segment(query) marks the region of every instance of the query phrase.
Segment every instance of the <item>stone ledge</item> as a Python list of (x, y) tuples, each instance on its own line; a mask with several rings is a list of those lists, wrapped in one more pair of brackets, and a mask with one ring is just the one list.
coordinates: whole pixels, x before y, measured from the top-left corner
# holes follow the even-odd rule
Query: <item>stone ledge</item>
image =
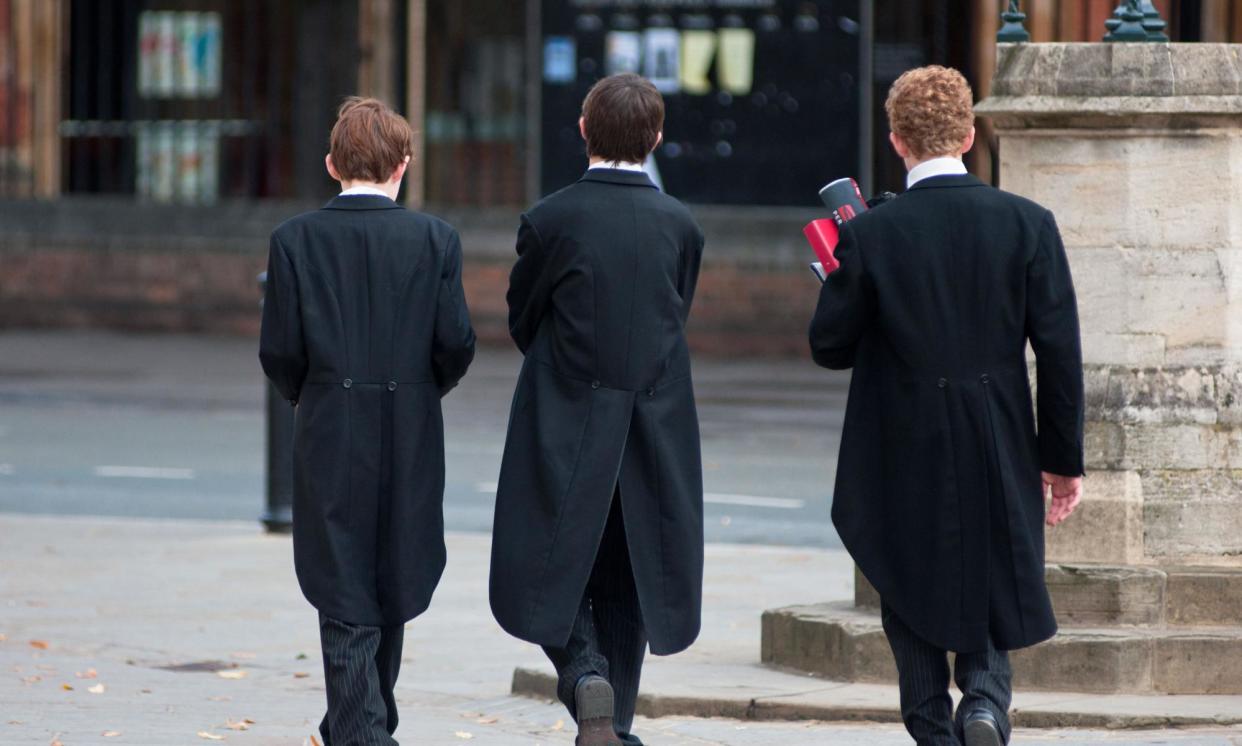
[[(1098, 693), (1183, 694), (1242, 694), (1242, 627), (1204, 627), (1182, 628), (1122, 626), (1105, 628), (1067, 627), (1047, 643), (1013, 653), (1016, 686), (1032, 690)], [(859, 682), (890, 682), (897, 675), (878, 615), (841, 602), (772, 610), (763, 614), (761, 661), (832, 679)]]
[[(673, 716), (732, 718), (739, 720), (857, 722), (900, 723), (897, 686), (891, 684), (853, 684), (812, 678), (756, 665), (716, 665), (708, 663), (682, 663), (672, 658), (648, 667), (636, 709), (639, 715), (653, 718)], [(1230, 725), (1242, 722), (1242, 696), (1183, 696), (1085, 695), (1061, 692), (1016, 692), (1011, 717), (1015, 726), (1030, 728), (1088, 728), (1121, 729)], [(511, 693), (554, 702), (556, 681), (552, 672), (518, 667), (513, 674)], [(696, 684), (729, 681), (731, 692)]]

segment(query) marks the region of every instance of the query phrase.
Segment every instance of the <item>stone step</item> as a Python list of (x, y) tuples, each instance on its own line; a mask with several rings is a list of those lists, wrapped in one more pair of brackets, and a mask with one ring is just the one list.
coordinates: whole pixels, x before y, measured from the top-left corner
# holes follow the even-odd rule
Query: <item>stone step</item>
[[(1064, 627), (1054, 640), (1012, 654), (1016, 687), (1027, 689), (1103, 693), (1242, 694), (1242, 627), (1194, 627), (1119, 626), (1115, 627)], [(835, 680), (881, 683), (895, 681), (896, 671), (878, 614), (872, 609), (858, 608), (847, 602), (791, 607), (765, 612), (762, 619), (762, 661)]]
[[(1104, 627), (1118, 625), (1159, 626), (1229, 626), (1242, 623), (1242, 569), (1201, 567), (1165, 568), (1079, 564), (1049, 564), (1046, 568), (1046, 580), (1058, 621), (1062, 627)], [(859, 608), (879, 609), (879, 595), (862, 574), (855, 568), (855, 603)]]

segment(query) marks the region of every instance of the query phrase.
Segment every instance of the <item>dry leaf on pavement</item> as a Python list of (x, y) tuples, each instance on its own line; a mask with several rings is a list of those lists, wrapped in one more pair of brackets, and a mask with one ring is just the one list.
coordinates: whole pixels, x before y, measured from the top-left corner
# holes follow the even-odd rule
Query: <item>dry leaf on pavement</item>
[(31, 640), (29, 643), (31, 647), (42, 650), (45, 650), (49, 648), (49, 644), (47, 641), (39, 640)]
[(244, 718), (244, 719), (237, 721), (230, 719), (226, 720), (225, 727), (231, 730), (246, 731), (256, 722), (249, 718)]
[(51, 742), (50, 746), (63, 746), (63, 744), (60, 740), (56, 739), (55, 739)]
[(311, 674), (307, 672), (294, 672), (293, 677), (297, 679), (308, 678)]
[(118, 737), (122, 735), (120, 731), (108, 730), (110, 731), (105, 731), (101, 734), (103, 737), (110, 738)]
[(232, 669), (217, 671), (218, 676), (225, 679), (236, 680), (245, 678), (248, 675), (246, 671), (241, 669)]
[(90, 668), (85, 671), (75, 673), (75, 676), (80, 679), (92, 679), (97, 678), (97, 672), (95, 668)]
[(42, 680), (42, 677), (37, 675), (31, 675), (33, 676), (26, 677), (22, 679), (24, 684), (29, 685), (36, 683)]
[(476, 720), (477, 723), (487, 725), (494, 724), (498, 722), (498, 718), (494, 717), (486, 717), (484, 718), (480, 718)]
[(3, 642), (7, 640), (7, 635), (0, 633), (0, 642)]
[(555, 731), (560, 731), (564, 729), (565, 723), (563, 719), (559, 719), (554, 725), (552, 729)]
[(469, 740), (473, 739), (473, 735), (471, 733), (464, 731), (456, 731), (455, 734), (456, 737), (463, 740)]
[(66, 691), (73, 691), (75, 688), (71, 685), (67, 683), (63, 683), (62, 685), (62, 689)]
[(95, 685), (88, 688), (87, 692), (94, 694), (100, 694), (104, 693), (105, 689), (105, 685), (101, 683)]
[(225, 740), (226, 737), (224, 736), (213, 734), (206, 731), (197, 731), (197, 736), (203, 739), (207, 740), (216, 741), (220, 741)]

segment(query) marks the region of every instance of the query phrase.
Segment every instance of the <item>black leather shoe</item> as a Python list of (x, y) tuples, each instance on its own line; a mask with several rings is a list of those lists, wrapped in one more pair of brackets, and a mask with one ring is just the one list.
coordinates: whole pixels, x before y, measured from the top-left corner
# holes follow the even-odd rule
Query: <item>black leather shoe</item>
[(990, 711), (980, 708), (971, 711), (964, 720), (964, 726), (965, 746), (1005, 746), (998, 723), (995, 717)]
[(575, 742), (577, 746), (623, 746), (613, 728), (614, 704), (614, 692), (608, 681), (597, 675), (589, 675), (582, 678), (578, 683), (575, 690), (575, 705), (579, 732)]

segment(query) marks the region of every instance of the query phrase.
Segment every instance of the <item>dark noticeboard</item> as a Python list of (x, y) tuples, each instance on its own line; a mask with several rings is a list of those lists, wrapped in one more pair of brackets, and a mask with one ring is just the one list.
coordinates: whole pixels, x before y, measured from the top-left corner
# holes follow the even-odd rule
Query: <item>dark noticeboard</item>
[(856, 174), (859, 162), (859, 53), (862, 34), (857, 0), (542, 0), (541, 187), (545, 195), (578, 179), (585, 167), (585, 149), (576, 127), (582, 100), (594, 81), (612, 72), (635, 71), (651, 79), (664, 93), (667, 111), (664, 144), (656, 150), (655, 164), (666, 192), (692, 203), (743, 205), (815, 205), (819, 187), (833, 178)]

